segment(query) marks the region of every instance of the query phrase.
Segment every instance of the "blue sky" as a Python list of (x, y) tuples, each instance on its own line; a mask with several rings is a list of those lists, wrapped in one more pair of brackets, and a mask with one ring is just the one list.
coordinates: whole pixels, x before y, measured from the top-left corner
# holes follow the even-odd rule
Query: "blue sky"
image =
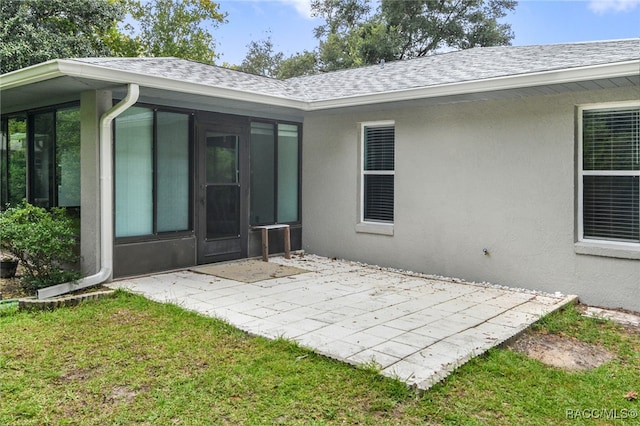
[[(515, 11), (504, 18), (505, 22), (510, 23), (515, 34), (512, 44), (517, 45), (544, 44), (585, 41), (618, 39), (640, 37), (640, 0), (520, 0)], [(270, 34), (276, 50), (284, 52), (286, 56), (305, 50), (313, 50), (317, 45), (317, 41), (313, 36), (313, 29), (323, 21), (309, 17), (309, 0), (219, 0), (220, 10), (228, 14), (228, 22), (213, 31), (213, 35), (217, 42), (217, 51), (220, 55), (219, 63), (239, 64), (246, 55), (248, 44), (253, 40), (264, 39)]]

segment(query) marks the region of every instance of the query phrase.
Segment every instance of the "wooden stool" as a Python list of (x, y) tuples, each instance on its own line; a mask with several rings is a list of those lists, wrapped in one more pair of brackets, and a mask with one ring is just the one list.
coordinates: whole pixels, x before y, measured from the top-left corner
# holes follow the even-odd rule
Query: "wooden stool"
[(255, 226), (251, 229), (260, 229), (262, 236), (262, 260), (268, 263), (269, 251), (268, 231), (274, 229), (284, 229), (284, 251), (286, 259), (290, 259), (290, 226), (287, 224), (275, 224), (273, 225)]

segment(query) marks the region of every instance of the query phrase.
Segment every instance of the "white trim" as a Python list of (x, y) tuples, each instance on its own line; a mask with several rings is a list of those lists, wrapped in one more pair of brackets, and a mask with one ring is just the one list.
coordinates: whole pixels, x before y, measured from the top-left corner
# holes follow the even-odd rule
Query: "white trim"
[(361, 127), (361, 128), (368, 127), (380, 127), (395, 126), (395, 120), (381, 120), (377, 121), (373, 121), (361, 122), (359, 123)]
[(394, 224), (388, 223), (366, 222), (360, 222), (355, 225), (355, 231), (358, 233), (365, 233), (394, 236)]
[(362, 173), (365, 175), (395, 175), (395, 170), (393, 171), (383, 171), (385, 170), (379, 171), (374, 171), (362, 170)]
[[(576, 253), (583, 254), (589, 254), (613, 257), (622, 257), (632, 259), (636, 259), (636, 254), (621, 256), (626, 252), (636, 253), (636, 251), (640, 253), (640, 243), (625, 242), (610, 240), (600, 240), (584, 238), (584, 227), (583, 176), (640, 176), (640, 171), (587, 171), (583, 170), (583, 115), (584, 111), (595, 110), (615, 110), (619, 109), (640, 107), (640, 101), (626, 101), (603, 103), (582, 104), (577, 106), (577, 133), (578, 155), (577, 159), (578, 187), (577, 201), (578, 209), (577, 215), (578, 225), (576, 249)], [(615, 256), (612, 254), (619, 254)]]
[(585, 240), (574, 243), (574, 247), (576, 254), (589, 255), (607, 257), (636, 260), (640, 260), (640, 245), (636, 244), (628, 244), (596, 240)]
[(6, 90), (35, 83), (64, 76), (66, 75), (60, 71), (60, 65), (61, 60), (51, 60), (46, 62), (4, 74), (5, 75), (0, 75), (0, 90)]
[(232, 100), (252, 102), (275, 106), (298, 108), (302, 102), (273, 95), (267, 95), (245, 90), (224, 88), (198, 83), (178, 80), (171, 78), (154, 76), (128, 71), (113, 69), (86, 63), (79, 63), (67, 60), (61, 60), (60, 70), (67, 75), (72, 76), (120, 83), (124, 84), (134, 81), (143, 87), (172, 91), (190, 94), (224, 98)]
[(640, 71), (640, 60), (568, 69), (554, 70), (517, 75), (513, 75), (445, 84), (372, 94), (361, 95), (309, 102), (306, 111), (310, 111), (382, 103), (441, 97), (532, 87), (620, 77), (637, 76)]
[(609, 171), (596, 170), (594, 171), (584, 171), (583, 169), (582, 174), (586, 176), (635, 176), (639, 175), (640, 171), (627, 170)]
[(460, 95), (584, 81), (622, 77), (636, 77), (640, 71), (640, 60), (636, 60), (617, 63), (512, 75), (399, 90), (321, 100), (309, 101), (230, 88), (222, 88), (204, 84), (189, 82), (163, 77), (151, 76), (135, 72), (114, 69), (89, 63), (83, 63), (71, 60), (60, 59), (50, 61), (5, 74), (0, 77), (0, 90), (5, 90), (59, 77), (68, 76), (122, 84), (134, 82), (142, 87), (146, 87), (255, 103), (295, 109), (308, 112), (336, 108)]
[(127, 84), (134, 82), (141, 87), (151, 88), (190, 94), (222, 98), (231, 100), (251, 102), (274, 106), (305, 110), (307, 103), (302, 101), (274, 95), (269, 95), (238, 89), (225, 88), (163, 77), (153, 76), (135, 72), (110, 68), (93, 64), (79, 62), (71, 60), (60, 59), (50, 61), (5, 74), (0, 77), (0, 90), (6, 90), (64, 76), (90, 79), (118, 84)]

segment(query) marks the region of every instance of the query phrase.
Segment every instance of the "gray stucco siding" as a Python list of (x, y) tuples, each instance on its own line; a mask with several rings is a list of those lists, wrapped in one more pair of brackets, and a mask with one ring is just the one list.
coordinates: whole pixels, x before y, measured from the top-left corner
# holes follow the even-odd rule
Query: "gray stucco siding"
[[(614, 89), (570, 94), (475, 102), (365, 113), (310, 115), (305, 118), (303, 161), (304, 222), (303, 247), (310, 252), (433, 274), (546, 291), (578, 294), (585, 303), (640, 310), (640, 261), (576, 254), (576, 105), (638, 99), (633, 90)], [(395, 196), (394, 236), (356, 233), (359, 203), (359, 122), (394, 120), (396, 129)]]

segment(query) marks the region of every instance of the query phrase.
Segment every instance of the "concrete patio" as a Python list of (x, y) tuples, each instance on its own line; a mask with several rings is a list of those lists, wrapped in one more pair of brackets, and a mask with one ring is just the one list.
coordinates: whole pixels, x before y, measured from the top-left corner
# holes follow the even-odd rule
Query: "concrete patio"
[(575, 296), (543, 294), (488, 285), (433, 278), (419, 274), (398, 272), (352, 262), (329, 259), (312, 255), (297, 256), (289, 260), (279, 257), (270, 258), (270, 263), (304, 269), (309, 272), (247, 283), (188, 270), (111, 282), (110, 287), (127, 289), (163, 303), (172, 303), (206, 315), (220, 318), (247, 332), (270, 338), (285, 337), (326, 356), (353, 364), (376, 363), (383, 375), (398, 378), (420, 389), (427, 389), (467, 361), (524, 330), (541, 317), (575, 300)]

